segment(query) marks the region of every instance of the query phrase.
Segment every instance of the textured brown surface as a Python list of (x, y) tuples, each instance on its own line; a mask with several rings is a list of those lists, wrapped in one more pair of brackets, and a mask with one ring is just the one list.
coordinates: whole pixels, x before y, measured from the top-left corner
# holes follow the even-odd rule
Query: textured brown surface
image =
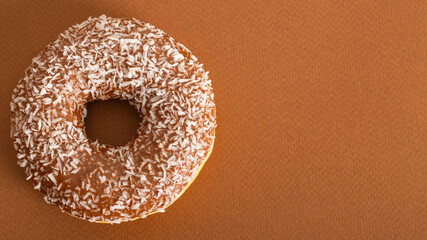
[[(427, 76), (427, 19), (425, 3), (412, 1), (378, 4), (361, 1), (354, 5), (340, 0), (320, 4), (278, 1), (262, 4), (257, 1), (184, 1), (173, 3), (149, 3), (145, 1), (78, 1), (56, 1), (0, 1), (0, 67), (1, 73), (0, 114), (0, 233), (3, 239), (98, 239), (349, 239), (424, 239), (427, 234), (426, 206)], [(90, 223), (73, 218), (48, 205), (25, 179), (25, 174), (16, 164), (16, 157), (9, 135), (9, 102), (14, 87), (33, 57), (60, 33), (73, 24), (103, 13), (116, 17), (134, 17), (153, 24), (183, 43), (204, 63), (213, 80), (218, 121), (214, 151), (197, 179), (181, 198), (162, 214), (156, 214), (146, 219), (114, 226)], [(110, 139), (120, 131), (105, 129), (101, 137)], [(100, 126), (112, 126), (109, 122), (99, 121)], [(133, 122), (131, 113), (126, 121)]]

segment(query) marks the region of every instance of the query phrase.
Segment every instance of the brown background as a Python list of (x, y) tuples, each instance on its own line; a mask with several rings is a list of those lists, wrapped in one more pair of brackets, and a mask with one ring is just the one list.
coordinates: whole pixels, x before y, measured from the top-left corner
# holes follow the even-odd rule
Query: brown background
[[(424, 1), (382, 1), (389, 3), (375, 4), (370, 1), (328, 1), (292, 2), (278, 1), (219, 1), (132, 1), (24, 1), (0, 1), (0, 68), (1, 72), (0, 105), (0, 238), (15, 239), (128, 239), (425, 239), (427, 235), (426, 191), (427, 89), (427, 7)], [(195, 182), (181, 198), (163, 214), (157, 214), (146, 219), (114, 226), (90, 223), (72, 218), (46, 203), (25, 179), (25, 174), (16, 164), (16, 157), (9, 135), (9, 104), (13, 88), (34, 56), (67, 27), (103, 13), (115, 17), (135, 17), (159, 27), (189, 48), (205, 65), (213, 81), (218, 118), (217, 139), (213, 154)], [(137, 118), (132, 109), (120, 103), (92, 106), (91, 127), (94, 134), (108, 142), (117, 144), (131, 137)], [(96, 122), (108, 116), (108, 112), (121, 116), (108, 121)]]

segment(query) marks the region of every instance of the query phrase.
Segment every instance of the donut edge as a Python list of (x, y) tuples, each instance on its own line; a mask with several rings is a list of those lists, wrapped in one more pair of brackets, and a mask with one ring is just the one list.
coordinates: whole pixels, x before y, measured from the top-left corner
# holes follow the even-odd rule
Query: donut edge
[[(208, 153), (206, 157), (202, 162), (197, 171), (194, 177), (187, 185), (178, 195), (171, 203), (164, 208), (165, 209), (172, 205), (175, 201), (179, 199), (190, 186), (196, 179), (207, 161), (209, 158), (213, 150), (215, 140), (216, 136), (214, 132), (214, 138), (213, 138), (211, 146)], [(136, 218), (125, 220), (123, 220), (119, 223), (122, 223), (136, 220), (141, 218), (142, 217), (136, 217)], [(96, 221), (93, 223), (112, 224), (114, 223), (102, 221)], [(77, 217), (68, 212), (62, 210), (62, 212), (63, 212), (75, 218), (79, 219), (81, 219)], [(155, 211), (146, 215), (146, 217), (157, 213), (162, 213), (159, 211)]]

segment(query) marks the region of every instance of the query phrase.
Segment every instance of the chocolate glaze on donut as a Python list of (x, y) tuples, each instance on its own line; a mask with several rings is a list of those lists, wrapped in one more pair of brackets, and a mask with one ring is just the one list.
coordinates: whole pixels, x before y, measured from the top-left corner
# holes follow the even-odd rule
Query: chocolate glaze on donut
[[(44, 194), (47, 202), (59, 206), (63, 211), (84, 220), (116, 223), (131, 220), (156, 212), (161, 212), (174, 201), (193, 179), (209, 153), (214, 142), (215, 118), (215, 108), (211, 83), (207, 73), (194, 55), (189, 50), (162, 31), (149, 24), (133, 19), (124, 19), (101, 16), (89, 19), (68, 29), (35, 58), (14, 91), (11, 104), (11, 134), (17, 154), (19, 166), (23, 168), (35, 187)], [(126, 99), (141, 113), (142, 121), (136, 135), (125, 146), (115, 147), (88, 140), (84, 128), (84, 118), (86, 114), (86, 104), (97, 99)]]

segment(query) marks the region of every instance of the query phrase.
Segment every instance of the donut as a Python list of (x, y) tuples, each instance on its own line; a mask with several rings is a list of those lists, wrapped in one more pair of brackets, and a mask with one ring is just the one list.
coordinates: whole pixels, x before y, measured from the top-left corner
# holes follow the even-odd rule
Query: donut
[[(216, 113), (211, 80), (198, 59), (184, 46), (162, 31), (150, 24), (133, 19), (102, 16), (91, 17), (82, 23), (74, 25), (62, 33), (35, 58), (14, 90), (11, 103), (11, 135), (17, 154), (17, 164), (24, 169), (27, 177), (44, 196), (45, 201), (57, 206), (63, 211), (77, 218), (93, 222), (118, 223), (145, 217), (156, 212), (164, 212), (187, 188), (195, 178), (211, 153), (215, 137)], [(142, 119), (135, 136), (124, 146), (113, 146), (88, 139), (85, 130), (84, 119), (87, 113), (86, 104), (94, 100), (125, 99), (136, 108)]]

